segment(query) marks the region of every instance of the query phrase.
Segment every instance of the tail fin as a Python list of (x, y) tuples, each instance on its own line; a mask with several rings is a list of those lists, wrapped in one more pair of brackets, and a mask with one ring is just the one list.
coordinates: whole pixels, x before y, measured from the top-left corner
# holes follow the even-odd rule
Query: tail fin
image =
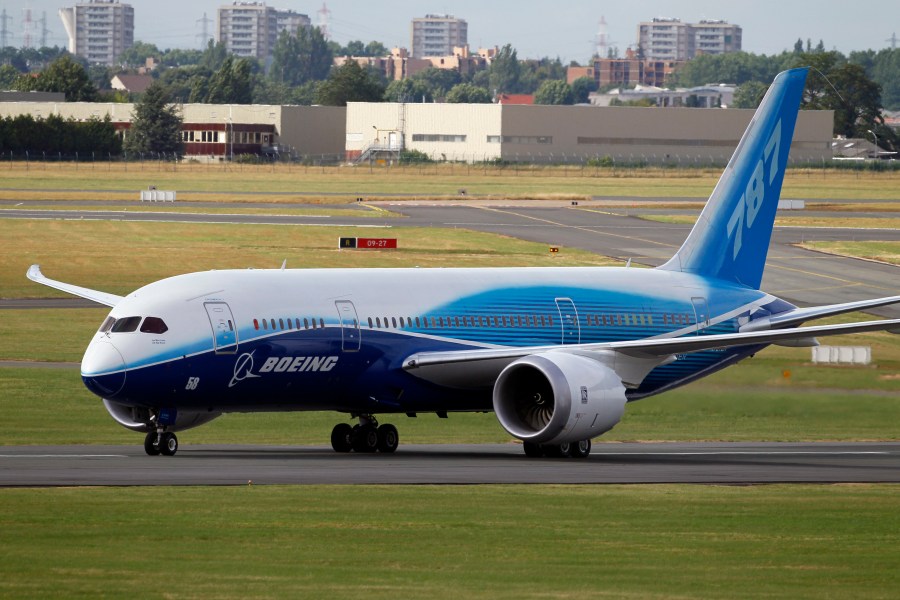
[(761, 281), (786, 165), (808, 68), (801, 68), (782, 72), (776, 77), (752, 119), (691, 232), (680, 249), (661, 269), (688, 272), (735, 282), (758, 289)]

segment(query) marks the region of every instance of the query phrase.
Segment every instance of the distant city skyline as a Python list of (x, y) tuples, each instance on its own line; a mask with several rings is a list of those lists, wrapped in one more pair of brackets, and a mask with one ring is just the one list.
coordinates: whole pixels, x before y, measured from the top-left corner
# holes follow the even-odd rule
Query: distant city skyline
[[(610, 42), (622, 55), (627, 47), (636, 45), (637, 23), (663, 16), (694, 23), (703, 19), (721, 19), (743, 27), (743, 50), (759, 54), (774, 54), (791, 49), (798, 37), (815, 45), (822, 39), (826, 49), (843, 51), (889, 48), (891, 35), (900, 32), (900, 3), (895, 0), (874, 0), (848, 9), (848, 3), (831, 0), (808, 1), (744, 0), (740, 2), (724, 0), (645, 0), (627, 3), (601, 3), (594, 0), (570, 0), (547, 9), (548, 3), (535, 0), (517, 0), (512, 11), (507, 4), (467, 0), (429, 4), (404, 0), (381, 0), (377, 3), (343, 0), (329, 1), (331, 38), (342, 44), (355, 40), (383, 42), (387, 47), (410, 47), (410, 21), (427, 13), (448, 14), (467, 20), (471, 48), (513, 45), (520, 59), (547, 57), (583, 63), (593, 54), (601, 15), (606, 20)], [(208, 32), (214, 38), (217, 8), (232, 3), (213, 0), (134, 0), (135, 24), (135, 39), (165, 48), (201, 48), (201, 20), (206, 12)], [(39, 45), (41, 37), (39, 20), (46, 11), (48, 45), (66, 46), (67, 40), (57, 10), (77, 3), (58, 0), (22, 0), (0, 2), (10, 19), (7, 24), (9, 44), (18, 48), (23, 45), (24, 8), (31, 8), (34, 25), (32, 31), (33, 46)], [(316, 25), (322, 0), (310, 1), (267, 1), (266, 5), (306, 13)]]

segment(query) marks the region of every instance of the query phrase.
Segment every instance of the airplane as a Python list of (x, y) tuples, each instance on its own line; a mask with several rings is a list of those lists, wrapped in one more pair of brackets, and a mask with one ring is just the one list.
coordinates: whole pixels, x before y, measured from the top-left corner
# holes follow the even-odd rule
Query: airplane
[(32, 281), (113, 307), (85, 351), (80, 377), (120, 425), (143, 434), (146, 454), (173, 456), (178, 450), (177, 432), (207, 423), (225, 413), (267, 411), (336, 411), (348, 415), (330, 434), (335, 452), (393, 453), (400, 443), (396, 426), (378, 421), (390, 415), (493, 411), (504, 429), (521, 442), (527, 457), (587, 457), (594, 439), (618, 424), (628, 403), (687, 384), (754, 355), (768, 345), (813, 346), (821, 336), (884, 330), (900, 334), (900, 319), (801, 327), (809, 320), (900, 302), (900, 296), (804, 308), (759, 290), (794, 128), (808, 68), (780, 72), (757, 110), (686, 241), (669, 261), (654, 269), (622, 267), (378, 269), (256, 269), (197, 272), (155, 281), (123, 297), (50, 279), (34, 264), (26, 274)]

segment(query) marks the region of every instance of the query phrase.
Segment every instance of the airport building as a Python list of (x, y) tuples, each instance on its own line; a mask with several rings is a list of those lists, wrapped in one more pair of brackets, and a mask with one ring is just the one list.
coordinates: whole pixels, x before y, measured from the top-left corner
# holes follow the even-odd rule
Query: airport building
[[(219, 161), (244, 154), (279, 156), (286, 159), (297, 159), (325, 157), (332, 160), (344, 155), (344, 132), (346, 109), (342, 107), (303, 106), (183, 104), (178, 106), (183, 119), (182, 134), (185, 157), (206, 161)], [(84, 120), (109, 116), (117, 130), (125, 137), (132, 121), (133, 104), (118, 103), (54, 102), (0, 102), (0, 117), (30, 114), (35, 118), (45, 118), (51, 115), (58, 115), (65, 119)]]
[[(473, 162), (500, 160), (513, 162), (580, 163), (593, 158), (608, 158), (619, 163), (705, 165), (726, 163), (755, 111), (734, 109), (656, 108), (580, 106), (552, 106), (496, 104), (372, 103), (348, 103), (345, 135), (347, 160), (394, 159), (403, 150), (417, 150), (437, 160)], [(791, 161), (801, 163), (831, 160), (833, 111), (800, 111), (791, 152)]]
[(60, 8), (59, 13), (68, 37), (68, 49), (70, 53), (83, 57), (90, 63), (112, 66), (118, 64), (118, 59), (122, 52), (134, 44), (134, 10), (130, 4), (122, 4), (117, 0), (90, 0), (67, 8)]

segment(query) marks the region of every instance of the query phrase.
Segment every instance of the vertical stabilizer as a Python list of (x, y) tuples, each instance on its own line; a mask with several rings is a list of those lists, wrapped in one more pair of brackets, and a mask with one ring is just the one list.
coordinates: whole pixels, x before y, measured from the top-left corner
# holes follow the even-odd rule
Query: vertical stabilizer
[(693, 273), (735, 282), (758, 289), (761, 281), (791, 143), (808, 68), (800, 68), (779, 73), (753, 117), (689, 236), (673, 258), (659, 268)]

